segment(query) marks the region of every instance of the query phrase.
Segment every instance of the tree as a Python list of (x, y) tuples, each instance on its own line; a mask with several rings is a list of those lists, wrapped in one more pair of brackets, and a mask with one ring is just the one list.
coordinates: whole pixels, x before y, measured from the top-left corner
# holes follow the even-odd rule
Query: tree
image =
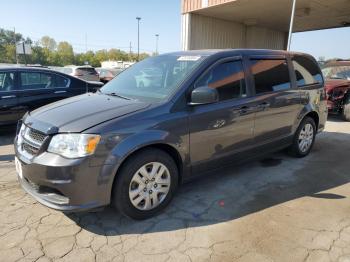
[(49, 37), (50, 36), (43, 36), (40, 41), (40, 42), (43, 47), (44, 48), (49, 49), (47, 50), (53, 51), (57, 48), (57, 44), (55, 40), (54, 39)]
[(74, 55), (73, 48), (68, 42), (64, 41), (62, 42), (60, 42), (57, 47), (57, 55), (59, 56), (60, 64), (62, 65), (66, 65), (73, 64), (74, 62)]
[(108, 51), (106, 50), (98, 50), (97, 52), (96, 50), (95, 56), (96, 60), (100, 63), (103, 61), (105, 61), (109, 59), (108, 55)]
[(108, 51), (108, 56), (109, 60), (120, 61), (127, 61), (128, 59), (128, 54), (125, 52), (118, 49), (113, 49), (113, 48)]
[[(26, 56), (28, 64), (38, 64), (52, 66), (62, 66), (72, 64), (82, 65), (86, 62), (95, 67), (100, 67), (102, 61), (110, 60), (119, 61), (137, 61), (137, 54), (133, 53), (130, 54), (121, 50), (112, 48), (108, 50), (88, 51), (84, 53), (74, 54), (72, 45), (65, 41), (61, 42), (57, 45), (56, 41), (52, 38), (48, 36), (43, 36), (39, 41), (34, 42), (28, 37), (25, 38), (19, 33), (14, 34), (13, 31), (0, 28), (0, 63), (16, 63), (15, 43), (24, 42), (32, 46), (32, 54)], [(24, 63), (25, 60), (23, 55), (16, 55), (20, 63)], [(149, 54), (145, 53), (140, 53), (140, 60), (149, 57)]]

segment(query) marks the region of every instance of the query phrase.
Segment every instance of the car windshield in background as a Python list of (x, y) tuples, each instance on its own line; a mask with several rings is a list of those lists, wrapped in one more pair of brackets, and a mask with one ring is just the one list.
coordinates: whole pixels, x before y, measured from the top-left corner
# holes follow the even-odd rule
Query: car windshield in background
[(204, 60), (204, 56), (187, 56), (165, 55), (158, 56), (146, 59), (134, 65), (121, 73), (101, 89), (101, 93), (118, 95), (124, 97), (143, 101), (156, 102), (165, 100), (171, 96), (183, 80)]
[(350, 66), (332, 66), (330, 67), (325, 67), (322, 71), (326, 79), (343, 79), (350, 80)]
[(77, 73), (82, 74), (95, 74), (97, 73), (95, 69), (93, 68), (87, 68), (81, 67), (76, 69)]

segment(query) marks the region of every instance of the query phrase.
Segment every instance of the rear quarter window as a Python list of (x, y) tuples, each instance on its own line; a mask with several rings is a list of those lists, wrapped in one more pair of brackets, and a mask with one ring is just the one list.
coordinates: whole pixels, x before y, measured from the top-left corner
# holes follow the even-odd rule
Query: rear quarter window
[(297, 85), (299, 87), (301, 87), (316, 84), (323, 84), (323, 79), (321, 71), (319, 67), (316, 63), (316, 62), (309, 58), (304, 56), (293, 56), (292, 61), (296, 77)]

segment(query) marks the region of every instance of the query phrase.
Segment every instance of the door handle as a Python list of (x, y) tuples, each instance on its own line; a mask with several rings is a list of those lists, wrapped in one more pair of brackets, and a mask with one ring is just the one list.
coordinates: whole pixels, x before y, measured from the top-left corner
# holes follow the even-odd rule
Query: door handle
[(234, 109), (234, 112), (236, 112), (241, 115), (246, 114), (250, 111), (251, 111), (252, 108), (248, 106), (243, 106), (237, 109)]
[(259, 109), (263, 109), (263, 110), (269, 107), (270, 107), (270, 103), (268, 102), (264, 102), (262, 103), (257, 106)]
[(58, 94), (65, 93), (68, 91), (55, 91), (54, 94)]
[(7, 96), (1, 96), (2, 99), (6, 99), (15, 98), (17, 97), (14, 95), (9, 95)]

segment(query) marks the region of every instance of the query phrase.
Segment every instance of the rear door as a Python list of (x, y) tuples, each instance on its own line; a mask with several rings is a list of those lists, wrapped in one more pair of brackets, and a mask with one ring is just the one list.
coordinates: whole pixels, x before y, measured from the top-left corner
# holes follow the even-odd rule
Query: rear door
[(18, 93), (16, 83), (16, 78), (15, 71), (5, 70), (0, 70), (0, 125), (12, 124), (19, 120), (21, 116), (18, 106)]
[(18, 99), (22, 112), (31, 111), (35, 109), (48, 104), (56, 101), (70, 96), (67, 91), (70, 83), (69, 79), (53, 73), (42, 71), (19, 71), (18, 80), (19, 78), (19, 88), (20, 90)]
[(251, 57), (249, 61), (251, 74), (255, 89), (256, 115), (255, 120), (254, 139), (255, 145), (260, 145), (275, 141), (292, 135), (293, 131), (293, 127), (301, 110), (300, 93), (297, 87), (293, 85), (291, 80), (292, 70), (288, 62), (290, 58), (282, 56), (271, 56), (269, 57)]

